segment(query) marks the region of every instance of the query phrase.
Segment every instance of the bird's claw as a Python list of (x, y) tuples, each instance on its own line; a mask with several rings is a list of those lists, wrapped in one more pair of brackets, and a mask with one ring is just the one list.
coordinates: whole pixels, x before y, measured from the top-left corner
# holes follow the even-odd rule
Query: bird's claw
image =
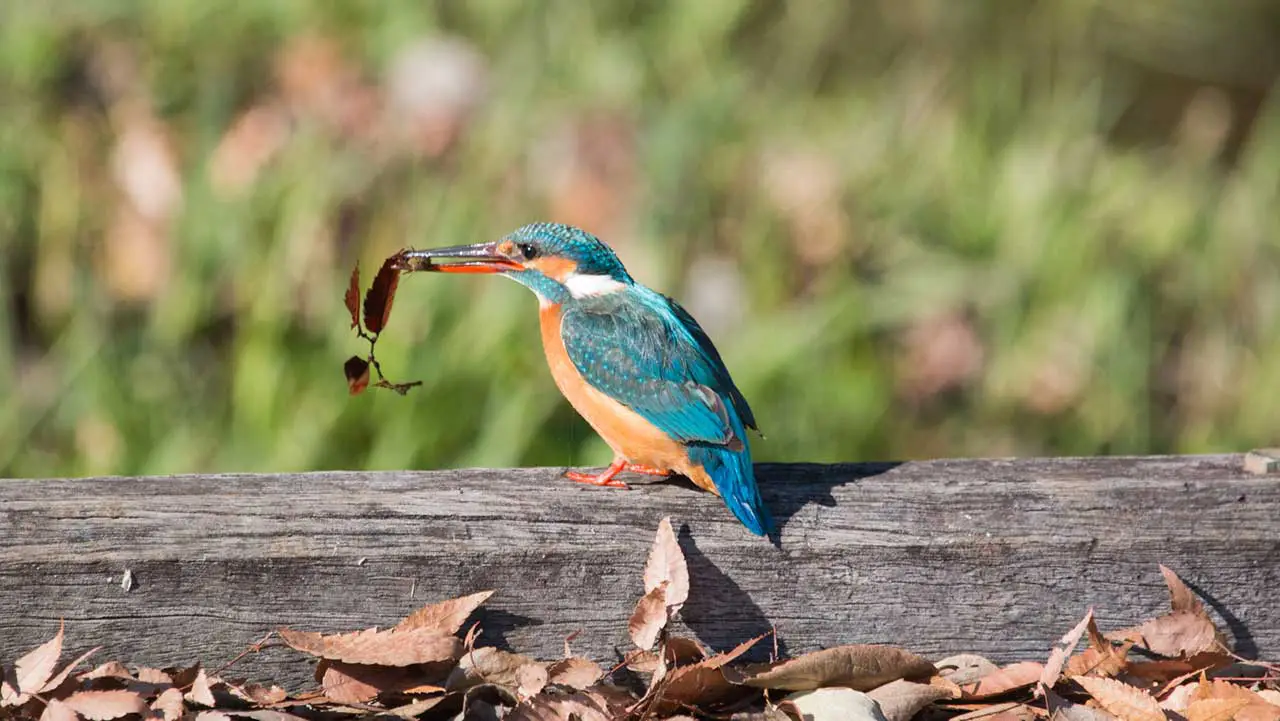
[(566, 471), (563, 475), (570, 480), (579, 483), (597, 486), (624, 489), (631, 488), (624, 482), (615, 478), (607, 472), (600, 474), (593, 474), (575, 471)]

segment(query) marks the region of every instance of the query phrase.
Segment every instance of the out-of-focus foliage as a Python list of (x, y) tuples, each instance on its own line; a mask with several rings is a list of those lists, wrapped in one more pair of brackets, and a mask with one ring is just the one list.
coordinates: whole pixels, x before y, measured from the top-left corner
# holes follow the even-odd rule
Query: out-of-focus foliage
[(1280, 439), (1280, 114), (1267, 93), (1277, 74), (1277, 2), (1220, 2), (1209, 15), (1193, 0), (1139, 0), (1101, 12), (1082, 0), (886, 0), (876, 3), (389, 1), (365, 2), (53, 1), (0, 3), (0, 475), (38, 475), (598, 463), (609, 453), (559, 397), (541, 359), (533, 299), (517, 285), (484, 278), (408, 277), (378, 358), (395, 376), (426, 379), (418, 392), (349, 395), (339, 366), (359, 348), (342, 301), (351, 264), (373, 268), (396, 248), (488, 240), (534, 219), (581, 224), (612, 243), (638, 279), (684, 301), (715, 338), (768, 436), (755, 444), (758, 459), (819, 461), (948, 455), (1140, 453), (1239, 449)]

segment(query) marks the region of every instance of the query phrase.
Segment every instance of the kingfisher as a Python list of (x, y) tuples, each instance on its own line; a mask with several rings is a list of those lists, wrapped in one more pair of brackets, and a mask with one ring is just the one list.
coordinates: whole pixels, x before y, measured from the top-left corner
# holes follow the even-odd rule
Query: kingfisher
[(599, 474), (568, 470), (564, 475), (575, 482), (626, 489), (618, 474), (625, 472), (657, 476), (682, 475), (701, 488), (721, 497), (731, 512), (752, 533), (765, 536), (774, 526), (757, 488), (746, 429), (758, 430), (752, 410), (735, 384), (712, 341), (692, 316), (674, 300), (635, 281), (609, 246), (583, 229), (557, 223), (532, 223), (491, 242), (401, 252), (400, 270), (499, 275), (519, 282), (538, 296), (542, 345), (552, 376), (563, 396), (612, 449), (613, 462)]

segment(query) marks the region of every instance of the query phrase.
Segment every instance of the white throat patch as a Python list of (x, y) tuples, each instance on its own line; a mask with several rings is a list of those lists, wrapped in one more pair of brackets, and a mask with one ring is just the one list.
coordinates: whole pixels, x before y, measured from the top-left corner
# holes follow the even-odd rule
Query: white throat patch
[(563, 284), (572, 296), (579, 299), (589, 297), (604, 295), (623, 289), (624, 284), (607, 275), (589, 274), (582, 274), (574, 272), (569, 274), (564, 281)]

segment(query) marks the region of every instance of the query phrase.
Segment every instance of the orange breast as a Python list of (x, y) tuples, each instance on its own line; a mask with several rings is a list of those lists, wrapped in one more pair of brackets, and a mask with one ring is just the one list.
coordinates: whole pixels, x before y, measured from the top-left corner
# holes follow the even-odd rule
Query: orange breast
[(566, 399), (612, 449), (616, 455), (632, 463), (673, 470), (688, 477), (701, 487), (715, 492), (713, 483), (701, 467), (693, 467), (683, 447), (637, 413), (588, 384), (568, 357), (560, 332), (561, 308), (558, 304), (542, 307), (540, 314), (541, 335), (548, 364), (555, 382)]

